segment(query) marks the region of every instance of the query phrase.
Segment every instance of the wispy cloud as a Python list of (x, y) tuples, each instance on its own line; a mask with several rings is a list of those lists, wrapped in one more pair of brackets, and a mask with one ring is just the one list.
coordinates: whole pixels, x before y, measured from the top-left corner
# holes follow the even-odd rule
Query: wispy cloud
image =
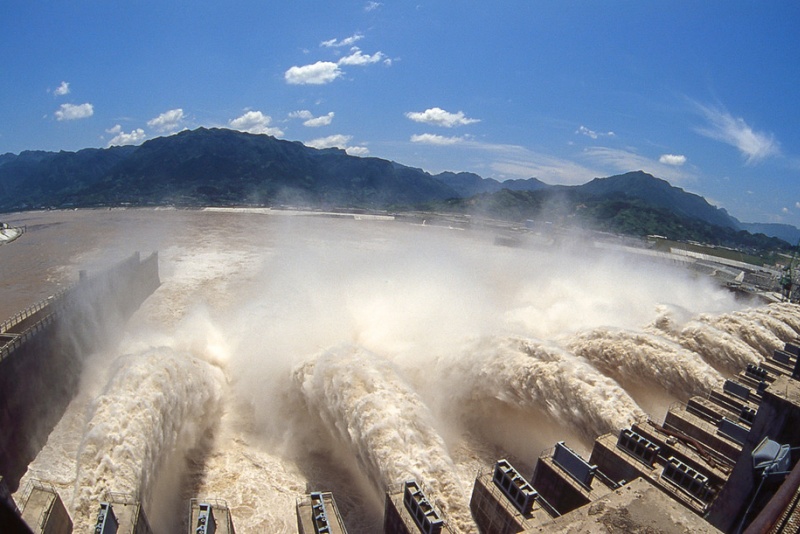
[(312, 112), (308, 110), (298, 110), (289, 113), (289, 118), (295, 118), (307, 120), (313, 118)]
[(353, 35), (348, 37), (341, 40), (336, 39), (336, 38), (321, 42), (320, 47), (335, 48), (349, 46), (351, 46), (365, 37), (359, 33)]
[(62, 104), (59, 109), (55, 113), (56, 119), (59, 121), (83, 119), (90, 117), (94, 114), (93, 105), (88, 103), (78, 105), (70, 104)]
[(500, 180), (515, 178), (528, 178), (535, 177), (551, 184), (583, 184), (602, 173), (574, 161), (536, 152), (519, 145), (489, 143), (475, 140), (469, 137), (447, 137), (434, 134), (423, 134), (411, 137), (412, 142), (451, 147), (446, 150), (461, 151), (473, 158), (479, 152), (487, 153), (485, 166), (495, 173), (494, 177)]
[(465, 138), (455, 136), (451, 137), (427, 133), (422, 134), (416, 134), (411, 136), (410, 141), (414, 143), (437, 145), (444, 146), (458, 144), (464, 142)]
[(184, 114), (182, 108), (177, 108), (165, 112), (147, 122), (148, 126), (162, 133), (175, 131), (180, 127), (184, 118)]
[(335, 148), (339, 148), (345, 150), (349, 155), (360, 156), (368, 155), (369, 151), (367, 147), (363, 146), (350, 146), (349, 144), (353, 136), (341, 134), (335, 134), (325, 137), (311, 140), (304, 143), (307, 146), (318, 149)]
[(534, 177), (551, 184), (572, 185), (582, 184), (600, 175), (597, 170), (589, 168), (574, 161), (536, 152), (517, 145), (496, 144), (476, 142), (470, 142), (465, 145), (471, 150), (483, 150), (493, 153), (495, 158), (488, 167), (499, 174), (500, 179), (517, 178), (529, 178)]
[(248, 111), (236, 119), (229, 120), (229, 126), (233, 129), (254, 134), (264, 134), (278, 137), (283, 136), (284, 132), (279, 128), (270, 126), (272, 119), (270, 116), (266, 115), (259, 111)]
[(60, 85), (52, 92), (56, 96), (62, 96), (66, 95), (70, 93), (69, 83), (65, 81), (62, 81)]
[(448, 128), (457, 127), (479, 122), (480, 120), (466, 117), (462, 110), (455, 113), (448, 112), (438, 107), (433, 107), (421, 112), (409, 112), (405, 113), (406, 117), (413, 121)]
[(107, 143), (109, 147), (113, 146), (134, 145), (138, 144), (145, 140), (146, 136), (144, 130), (140, 128), (135, 129), (128, 133), (122, 131), (122, 126), (118, 124), (113, 127), (105, 131), (115, 136)]
[(666, 164), (664, 165), (681, 166), (686, 163), (687, 159), (685, 155), (664, 154), (659, 157), (659, 163)]
[(754, 164), (766, 158), (780, 154), (780, 145), (771, 133), (756, 131), (741, 118), (735, 117), (725, 110), (720, 108), (707, 106), (695, 102), (696, 110), (704, 117), (707, 122), (705, 126), (697, 128), (697, 132), (707, 137), (730, 145), (738, 149), (745, 158), (747, 164)]
[(574, 132), (577, 134), (584, 135), (593, 139), (597, 139), (600, 137), (604, 137), (615, 136), (615, 133), (613, 131), (603, 132), (598, 132), (590, 129), (582, 125)]
[(361, 66), (376, 63), (386, 58), (385, 55), (379, 51), (371, 55), (362, 53), (358, 47), (352, 47), (350, 55), (343, 57), (338, 61), (338, 65), (356, 65)]
[(366, 12), (370, 12), (375, 10), (382, 6), (383, 4), (378, 2), (372, 1), (368, 1), (364, 8), (365, 13)]

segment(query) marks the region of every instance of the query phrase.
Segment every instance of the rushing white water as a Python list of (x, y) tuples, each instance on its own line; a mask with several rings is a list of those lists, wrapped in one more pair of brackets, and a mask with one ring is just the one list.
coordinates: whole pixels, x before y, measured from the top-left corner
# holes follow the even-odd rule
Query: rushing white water
[(743, 313), (729, 313), (716, 316), (703, 314), (698, 319), (741, 339), (756, 351), (763, 358), (769, 357), (777, 349), (783, 348), (784, 344), (776, 335), (757, 320)]
[(659, 317), (647, 330), (658, 336), (664, 336), (678, 343), (686, 349), (699, 355), (708, 363), (722, 372), (732, 375), (737, 373), (750, 364), (757, 364), (760, 360), (759, 354), (754, 349), (737, 337), (706, 322), (699, 321), (694, 318), (685, 310), (677, 310), (670, 307), (662, 306), (662, 312)]
[(443, 440), (434, 428), (432, 415), (422, 401), (400, 377), (389, 363), (357, 347), (344, 346), (324, 353), (295, 370), (295, 379), (311, 409), (318, 412), (333, 436), (349, 445), (364, 470), (379, 488), (392, 489), (401, 481), (415, 479), (430, 489), (432, 501), (446, 514), (458, 532), (476, 532), (468, 507), (467, 494), (457, 478), (454, 465)]
[(182, 461), (185, 455), (174, 452), (187, 452), (198, 445), (203, 434), (213, 429), (219, 417), (223, 378), (220, 370), (203, 361), (176, 353), (167, 347), (140, 354), (122, 356), (115, 361), (116, 368), (103, 393), (94, 400), (78, 454), (78, 468), (73, 513), (76, 530), (90, 528), (96, 505), (108, 491), (136, 495), (147, 503), (158, 471), (164, 468), (167, 460)]
[(781, 345), (786, 342), (794, 340), (797, 336), (797, 331), (778, 316), (769, 313), (767, 308), (761, 309), (753, 309), (747, 314), (756, 320), (769, 330), (781, 341)]
[(554, 420), (575, 430), (589, 442), (598, 435), (617, 430), (645, 417), (644, 413), (630, 396), (612, 379), (602, 374), (583, 359), (575, 356), (560, 348), (531, 340), (490, 338), (483, 340), (459, 361), (454, 363), (454, 371), (448, 378), (447, 383), (462, 383), (470, 405), (479, 404), (490, 398), (495, 398), (515, 408), (531, 411), (544, 411)]
[[(177, 532), (165, 515), (182, 515), (189, 497), (224, 499), (230, 505), (238, 533), (295, 532), (295, 500), (309, 491), (333, 491), (350, 533), (379, 531), (385, 489), (413, 477), (426, 485), (430, 496), (461, 532), (473, 529), (467, 505), (475, 471), (510, 453), (530, 470), (541, 450), (566, 435), (588, 447), (595, 435), (619, 429), (642, 417), (643, 408), (659, 419), (668, 403), (719, 386), (723, 376), (764, 357), (800, 332), (800, 306), (781, 304), (743, 309), (728, 292), (672, 266), (651, 264), (576, 244), (571, 247), (508, 248), (492, 246), (493, 235), (379, 222), (176, 211), (42, 214), (45, 221), (65, 217), (64, 225), (45, 224), (22, 237), (57, 260), (57, 265), (38, 267), (34, 255), (19, 255), (20, 273), (37, 272), (42, 280), (127, 254), (132, 246), (143, 251), (160, 249), (162, 285), (131, 319), (120, 348), (86, 368), (81, 391), (26, 476), (54, 483), (73, 512), (77, 526), (85, 525), (104, 491), (140, 494), (156, 534)], [(86, 239), (62, 239), (77, 226)], [(7, 261), (22, 240), (1, 249)]]
[(624, 330), (603, 328), (580, 334), (569, 341), (567, 346), (577, 355), (583, 356), (604, 373), (619, 380), (625, 386), (633, 382), (647, 380), (680, 398), (687, 398), (692, 395), (704, 393), (722, 385), (724, 379), (717, 371), (696, 354), (669, 340), (646, 332), (635, 332)]
[(726, 332), (700, 321), (691, 321), (684, 326), (679, 333), (678, 340), (682, 347), (698, 354), (708, 363), (731, 374), (737, 373), (743, 369), (749, 364), (756, 364), (761, 360), (753, 349), (740, 339)]
[(794, 330), (796, 339), (800, 335), (800, 305), (789, 303), (776, 303), (761, 309), (762, 313), (764, 313), (778, 318)]

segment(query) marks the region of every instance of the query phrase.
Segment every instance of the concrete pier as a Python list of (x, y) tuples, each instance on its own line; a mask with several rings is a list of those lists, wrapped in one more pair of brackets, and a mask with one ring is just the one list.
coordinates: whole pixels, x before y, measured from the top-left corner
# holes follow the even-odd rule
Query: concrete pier
[(512, 534), (527, 531), (559, 515), (513, 467), (505, 460), (500, 460), (493, 469), (479, 473), (476, 478), (470, 502), (470, 509), (480, 532), (498, 534)]
[(122, 532), (133, 534), (153, 534), (145, 513), (139, 501), (134, 496), (123, 494), (109, 493), (104, 502), (99, 503), (95, 531), (99, 534)]
[(188, 534), (235, 534), (233, 520), (228, 506), (226, 502), (218, 499), (192, 499), (190, 502), (190, 517)]
[(332, 493), (328, 492), (312, 492), (296, 502), (296, 510), (299, 534), (316, 534), (320, 533), (333, 534), (346, 534), (347, 532)]
[(73, 530), (73, 523), (59, 495), (52, 486), (34, 480), (27, 489), (22, 506), (22, 518), (35, 534), (71, 534)]
[(548, 503), (561, 515), (592, 502), (613, 489), (614, 483), (594, 466), (579, 456), (562, 442), (558, 442), (553, 449), (539, 458), (532, 477), (531, 483), (541, 496)]
[(448, 527), (440, 512), (435, 508), (426, 496), (423, 490), (416, 481), (407, 481), (396, 491), (386, 494), (384, 520), (384, 534), (437, 534), (444, 533), (453, 534), (452, 530)]

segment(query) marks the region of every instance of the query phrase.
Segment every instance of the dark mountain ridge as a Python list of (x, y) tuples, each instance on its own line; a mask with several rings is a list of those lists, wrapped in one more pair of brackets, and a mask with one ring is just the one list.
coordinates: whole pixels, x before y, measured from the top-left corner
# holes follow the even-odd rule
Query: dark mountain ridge
[(739, 221), (732, 217), (723, 209), (717, 208), (708, 203), (703, 197), (673, 186), (663, 179), (656, 178), (642, 171), (635, 171), (616, 176), (605, 178), (596, 178), (585, 184), (576, 187), (580, 192), (594, 196), (611, 196), (620, 195), (631, 198), (637, 198), (644, 201), (653, 207), (664, 208), (682, 216), (700, 219), (714, 225), (736, 229), (742, 229)]
[(406, 205), (458, 196), (455, 191), (426, 173), (377, 158), (361, 158), (347, 155), (342, 149), (317, 150), (298, 143), (224, 129), (199, 129), (170, 136), (152, 139), (137, 147), (114, 147), (107, 149), (88, 149), (73, 153), (43, 153), (32, 157), (25, 153), (13, 158), (5, 156), (0, 161), (0, 185), (4, 193), (0, 201), (0, 210), (7, 211), (42, 207), (175, 204), (187, 206), (208, 205), (302, 203), (326, 206), (348, 206), (378, 208), (394, 205)]
[[(0, 211), (16, 211), (25, 209), (130, 205), (305, 205), (375, 209), (430, 208), (440, 210), (486, 209), (495, 217), (520, 220), (530, 217), (569, 217), (589, 223), (592, 219), (608, 229), (637, 233), (662, 227), (676, 231), (700, 223), (735, 233), (750, 229), (796, 242), (800, 231), (788, 225), (746, 225), (698, 196), (641, 171), (604, 178), (596, 178), (580, 186), (552, 186), (535, 179), (500, 181), (470, 173), (444, 172), (436, 175), (381, 158), (349, 156), (343, 149), (313, 149), (300, 143), (230, 130), (201, 128), (147, 141), (141, 145), (63, 152), (30, 151), (0, 155)], [(644, 226), (637, 219), (651, 221)]]

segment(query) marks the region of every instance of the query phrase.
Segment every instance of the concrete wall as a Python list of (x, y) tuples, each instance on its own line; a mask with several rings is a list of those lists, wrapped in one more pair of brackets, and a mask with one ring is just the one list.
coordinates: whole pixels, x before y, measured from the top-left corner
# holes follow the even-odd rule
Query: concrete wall
[(158, 258), (155, 253), (142, 262), (137, 252), (121, 263), (103, 272), (81, 278), (80, 282), (37, 312), (37, 320), (28, 321), (23, 332), (14, 332), (20, 341), (0, 361), (0, 449), (0, 472), (12, 492), (18, 490), (19, 480), (44, 444), (49, 434), (62, 416), (67, 406), (76, 393), (85, 358), (90, 353), (117, 340), (127, 319), (159, 285)]

